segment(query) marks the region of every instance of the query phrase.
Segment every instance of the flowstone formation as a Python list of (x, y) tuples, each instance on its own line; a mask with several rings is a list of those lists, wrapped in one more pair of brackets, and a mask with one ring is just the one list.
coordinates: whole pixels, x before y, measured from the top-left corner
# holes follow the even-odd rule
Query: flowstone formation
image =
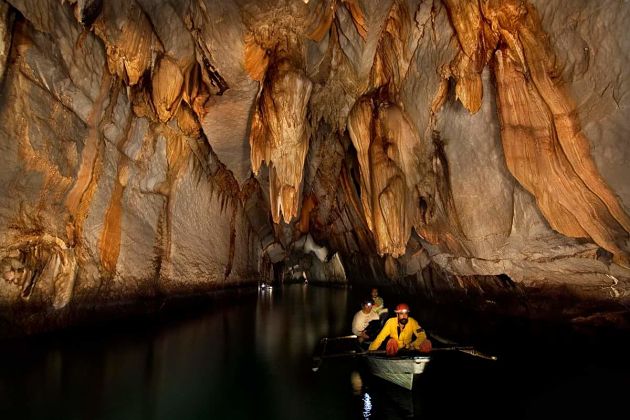
[(0, 113), (0, 305), (12, 322), (33, 313), (46, 319), (67, 317), (72, 311), (282, 279), (335, 282), (395, 284), (434, 300), (463, 299), (484, 306), (506, 296), (526, 303), (519, 310), (528, 317), (546, 314), (584, 322), (617, 322), (627, 318), (630, 301), (630, 192), (628, 95), (630, 38), (625, 32), (630, 6), (620, 1), (460, 0), (215, 0), (44, 0), (0, 0), (0, 71), (2, 95)]

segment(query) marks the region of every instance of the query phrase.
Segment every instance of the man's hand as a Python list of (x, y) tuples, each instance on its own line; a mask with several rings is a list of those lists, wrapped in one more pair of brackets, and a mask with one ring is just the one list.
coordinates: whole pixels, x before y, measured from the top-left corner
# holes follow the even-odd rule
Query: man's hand
[(430, 340), (428, 339), (423, 340), (418, 346), (418, 350), (423, 353), (427, 353), (431, 352), (432, 348), (432, 344)]

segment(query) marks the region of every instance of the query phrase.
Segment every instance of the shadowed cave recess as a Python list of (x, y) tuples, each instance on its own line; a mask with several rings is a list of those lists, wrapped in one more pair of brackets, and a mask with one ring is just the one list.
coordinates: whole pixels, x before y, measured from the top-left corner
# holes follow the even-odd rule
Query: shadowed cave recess
[(479, 311), (565, 323), (574, 327), (630, 328), (630, 142), (630, 38), (627, 31), (630, 3), (613, 0), (380, 0), (0, 0), (0, 323), (4, 335), (21, 335), (72, 324), (83, 318), (131, 307), (149, 309), (165, 299), (254, 286), (260, 282), (308, 281), (315, 284), (390, 287), (428, 302), (465, 305)]

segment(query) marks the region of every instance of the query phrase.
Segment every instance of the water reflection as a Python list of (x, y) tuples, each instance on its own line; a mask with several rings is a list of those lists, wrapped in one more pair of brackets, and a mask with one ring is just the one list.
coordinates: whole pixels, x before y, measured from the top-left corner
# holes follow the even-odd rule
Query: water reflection
[(350, 400), (339, 399), (348, 385), (339, 378), (340, 372), (328, 372), (314, 377), (310, 369), (310, 358), (319, 337), (345, 332), (347, 291), (297, 286), (270, 289), (260, 293), (204, 303), (202, 309), (185, 315), (175, 313), (159, 319), (125, 323), (28, 340), (6, 343), (0, 347), (0, 418), (126, 419), (219, 418), (244, 419), (347, 418), (350, 413)]
[(278, 289), (259, 293), (259, 298), (256, 306), (255, 329), (255, 340), (258, 352), (269, 359), (277, 359), (279, 355), (288, 360), (302, 360), (305, 354), (310, 354), (321, 338), (332, 333), (340, 334), (347, 329), (347, 290), (333, 290), (317, 288), (303, 284), (283, 288), (280, 294)]
[[(410, 392), (370, 375), (359, 359), (328, 359), (317, 373), (311, 371), (312, 354), (321, 337), (347, 335), (356, 306), (347, 290), (295, 285), (205, 302), (189, 312), (175, 312), (141, 321), (119, 323), (34, 339), (0, 343), (0, 418), (5, 419), (217, 419), (344, 419), (455, 418), (472, 417), (495, 418), (538, 418), (543, 413), (550, 413), (561, 418), (578, 418), (583, 415), (599, 418), (611, 417), (615, 406), (609, 401), (622, 401), (630, 384), (628, 358), (611, 356), (611, 347), (603, 348), (600, 357), (595, 354), (579, 354), (577, 346), (564, 353), (547, 351), (540, 357), (505, 357), (497, 362), (477, 360), (463, 354), (443, 353), (436, 356)], [(428, 327), (449, 321), (454, 325), (471, 321), (458, 318), (452, 313), (436, 312), (436, 319), (416, 311)]]
[(351, 374), (350, 380), (352, 388), (354, 395), (361, 395), (361, 394), (363, 390), (363, 382), (360, 373), (357, 371), (352, 371)]
[(364, 393), (362, 397), (363, 405), (363, 410), (362, 414), (364, 419), (370, 419), (372, 414), (372, 404), (370, 395), (366, 392), (367, 393)]
[(413, 393), (398, 386), (370, 376), (368, 372), (363, 369), (363, 373), (355, 370), (351, 372), (350, 378), (353, 394), (359, 401), (359, 410), (363, 419), (404, 419), (415, 418), (414, 413), (414, 406)]

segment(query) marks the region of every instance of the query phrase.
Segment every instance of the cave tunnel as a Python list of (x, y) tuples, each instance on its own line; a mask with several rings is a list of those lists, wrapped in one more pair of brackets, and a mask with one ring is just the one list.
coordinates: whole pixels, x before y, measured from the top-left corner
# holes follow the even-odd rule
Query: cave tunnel
[[(485, 418), (612, 417), (630, 384), (630, 364), (624, 356), (630, 348), (630, 93), (630, 4), (616, 0), (383, 0), (0, 0), (0, 417), (5, 418), (360, 418), (364, 419), (481, 416)], [(422, 365), (420, 372), (393, 373), (395, 361)], [(356, 319), (380, 321), (373, 335), (355, 327)]]

